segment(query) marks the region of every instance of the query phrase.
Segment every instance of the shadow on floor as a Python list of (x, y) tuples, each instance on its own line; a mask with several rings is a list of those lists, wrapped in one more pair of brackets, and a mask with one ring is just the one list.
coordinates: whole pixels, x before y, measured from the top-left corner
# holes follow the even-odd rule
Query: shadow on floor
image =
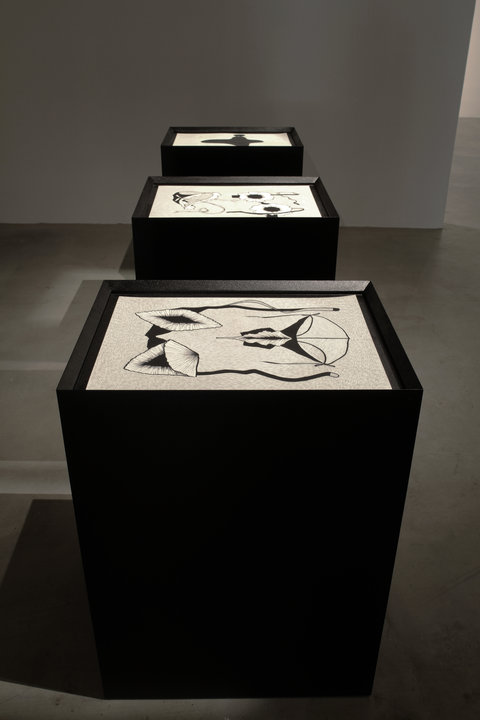
[(0, 678), (7, 681), (39, 687), (56, 691), (96, 697), (103, 697), (87, 600), (72, 504), (71, 500), (36, 500), (32, 504), (0, 590)]

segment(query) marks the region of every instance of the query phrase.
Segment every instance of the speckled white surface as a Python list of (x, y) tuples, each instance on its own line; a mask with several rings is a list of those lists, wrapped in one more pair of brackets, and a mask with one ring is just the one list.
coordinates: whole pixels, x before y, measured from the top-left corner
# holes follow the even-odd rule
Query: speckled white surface
[(321, 217), (321, 213), (313, 195), (311, 186), (307, 184), (281, 185), (205, 185), (159, 185), (149, 214), (150, 218), (159, 217), (238, 217), (275, 215), (280, 218), (311, 217)]
[[(254, 148), (262, 145), (269, 146), (290, 146), (291, 142), (287, 133), (251, 133), (245, 132), (241, 133), (227, 132), (213, 132), (203, 133), (177, 133), (172, 145), (177, 146), (211, 146), (215, 147), (218, 143), (203, 143), (204, 140), (230, 140), (236, 135), (241, 135), (250, 140), (255, 140), (260, 142), (253, 143)], [(225, 147), (234, 147), (231, 143), (219, 142), (218, 145)]]
[[(86, 389), (175, 389), (179, 390), (206, 389), (238, 390), (339, 389), (390, 389), (391, 385), (378, 354), (356, 297), (351, 295), (342, 297), (296, 298), (259, 298), (242, 300), (239, 308), (239, 298), (119, 297)], [(149, 374), (157, 370), (150, 366), (149, 358), (155, 351), (147, 351), (147, 331), (153, 332), (161, 341), (155, 348), (169, 347), (174, 350), (175, 360), (165, 353), (177, 372), (182, 366), (176, 357), (181, 349), (185, 355), (197, 355), (196, 375), (176, 374)], [(204, 308), (198, 318), (206, 323), (198, 329), (180, 329), (169, 320), (169, 310), (193, 309)], [(297, 352), (287, 346), (283, 330), (300, 321), (304, 321), (295, 336)], [(256, 331), (260, 328), (273, 328), (273, 341), (254, 335), (246, 340), (245, 332)], [(146, 371), (136, 371), (143, 362)], [(222, 307), (233, 303), (237, 306)]]

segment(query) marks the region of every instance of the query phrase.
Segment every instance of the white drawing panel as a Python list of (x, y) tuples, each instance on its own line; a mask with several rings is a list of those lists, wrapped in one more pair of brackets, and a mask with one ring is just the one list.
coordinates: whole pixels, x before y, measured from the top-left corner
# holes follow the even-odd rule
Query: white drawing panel
[(119, 296), (87, 385), (87, 390), (226, 390), (391, 389), (391, 385), (355, 295), (300, 298), (164, 297)]
[(177, 133), (172, 144), (174, 146), (185, 146), (194, 147), (198, 146), (213, 147), (217, 146), (230, 147), (253, 147), (270, 146), (268, 147), (292, 146), (288, 133), (278, 133), (218, 132), (193, 133), (187, 132)]
[(159, 184), (149, 214), (150, 218), (166, 217), (170, 218), (193, 217), (276, 217), (283, 218), (306, 217), (321, 217), (321, 213), (313, 194), (311, 186), (307, 184), (275, 185), (169, 185)]

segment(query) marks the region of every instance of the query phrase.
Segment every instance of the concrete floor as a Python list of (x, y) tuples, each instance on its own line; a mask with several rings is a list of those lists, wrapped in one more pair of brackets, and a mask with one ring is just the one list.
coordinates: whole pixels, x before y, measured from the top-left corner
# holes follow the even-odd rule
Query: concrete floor
[(369, 698), (155, 701), (106, 701), (99, 699), (100, 687), (77, 544), (54, 390), (102, 279), (134, 277), (128, 225), (95, 226), (51, 225), (0, 227), (0, 300), (2, 333), (0, 337), (0, 581), (0, 720), (80, 718), (222, 720), (452, 720), (477, 720), (480, 716), (480, 460), (478, 388), (480, 265), (480, 120), (460, 120), (444, 230), (434, 231), (341, 228), (338, 263), (338, 279), (372, 279), (424, 387), (424, 399), (411, 478), (373, 695)]

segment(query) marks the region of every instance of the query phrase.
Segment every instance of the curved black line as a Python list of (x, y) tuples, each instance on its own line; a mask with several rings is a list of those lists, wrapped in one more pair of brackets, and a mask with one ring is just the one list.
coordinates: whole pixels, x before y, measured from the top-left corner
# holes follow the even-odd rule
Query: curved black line
[[(335, 359), (335, 362), (337, 362), (341, 359), (346, 356), (349, 350), (350, 337), (347, 334), (346, 343), (346, 349), (344, 354)], [(335, 339), (337, 338), (333, 338), (331, 339)], [(340, 338), (338, 339), (342, 339), (344, 338)], [(328, 364), (330, 363), (325, 363)]]
[(264, 212), (258, 213), (251, 211), (244, 211), (240, 210), (226, 211), (226, 214), (244, 214), (260, 216), (267, 217), (277, 218), (281, 215), (288, 215), (295, 212), (301, 212), (305, 210), (303, 207), (298, 209), (292, 209), (291, 212), (282, 211), (274, 212)]
[[(283, 309), (270, 306), (270, 311), (276, 311), (280, 315), (259, 316), (261, 315), (251, 316), (254, 318), (262, 318), (266, 319), (270, 317), (280, 317), (285, 315), (285, 313), (290, 313), (298, 315), (302, 312), (312, 315), (317, 315), (322, 312), (335, 311), (339, 311), (341, 308), (333, 307), (321, 307), (317, 309), (299, 308), (287, 308)], [(244, 301), (240, 301), (237, 303), (229, 303), (221, 305), (193, 306), (186, 306), (186, 309), (193, 310), (197, 312), (202, 312), (209, 309), (219, 309), (234, 308), (243, 309), (260, 312), (261, 311), (266, 311), (265, 308), (257, 307), (252, 307), (248, 305), (241, 305), (242, 302), (248, 303), (249, 299)]]
[[(313, 355), (310, 354), (304, 347), (300, 345), (296, 337), (291, 337), (283, 346), (284, 348), (289, 350), (300, 356), (306, 357), (315, 362), (320, 362), (322, 365), (327, 363), (319, 361), (319, 359)], [(317, 348), (322, 354), (326, 361), (326, 355), (321, 348)]]
[[(272, 308), (272, 312), (274, 310), (279, 313), (279, 315), (259, 316), (254, 317), (265, 318), (271, 317), (275, 318), (279, 317), (286, 316), (285, 313), (292, 313), (292, 316), (298, 316), (303, 313), (307, 315), (316, 316), (314, 317), (321, 316), (320, 313), (332, 311), (338, 311), (341, 309), (337, 307), (323, 307), (318, 309), (312, 308), (299, 308), (297, 309), (293, 308), (289, 308), (284, 310), (275, 308)], [(248, 308), (255, 311), (257, 308)], [(229, 307), (228, 305), (223, 307)], [(293, 311), (297, 310), (297, 312)]]
[(338, 373), (326, 372), (320, 373), (313, 375), (296, 378), (291, 378), (281, 377), (257, 370), (254, 369), (250, 370), (241, 371), (237, 370), (220, 370), (208, 372), (197, 372), (197, 377), (200, 375), (234, 374), (242, 374), (246, 375), (251, 374), (258, 374), (273, 379), (279, 380), (283, 382), (297, 382), (306, 381), (320, 377), (329, 376), (338, 377)]
[(236, 210), (232, 211), (226, 211), (226, 214), (244, 214), (260, 216), (267, 217), (278, 217), (278, 213), (256, 213), (248, 211)]
[[(329, 319), (330, 318), (323, 318), (334, 325), (336, 325), (344, 334), (345, 332), (346, 339), (348, 340), (350, 339), (344, 328), (334, 321)], [(341, 339), (345, 339), (343, 338), (338, 338)]]

